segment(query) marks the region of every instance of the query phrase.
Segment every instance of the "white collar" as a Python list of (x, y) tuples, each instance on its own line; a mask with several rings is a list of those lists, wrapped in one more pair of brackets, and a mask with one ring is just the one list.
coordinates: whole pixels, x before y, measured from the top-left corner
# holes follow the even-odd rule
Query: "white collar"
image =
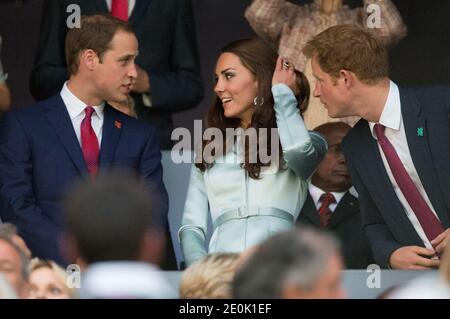
[[(319, 201), (322, 194), (326, 193), (325, 191), (314, 185), (310, 182), (309, 183), (309, 192), (313, 200), (316, 207), (320, 206), (320, 202)], [(347, 191), (343, 191), (345, 192), (329, 192), (332, 193), (334, 195), (336, 202), (337, 205), (343, 197)]]
[[(83, 113), (84, 116), (84, 111), (86, 107), (86, 104), (73, 94), (68, 87), (66, 81), (61, 90), (60, 94), (67, 109), (71, 120)], [(93, 106), (95, 113), (99, 118), (99, 119), (103, 121), (105, 101), (100, 104), (101, 105)]]
[[(380, 117), (379, 123), (386, 127), (397, 131), (400, 130), (402, 118), (401, 115), (401, 106), (399, 89), (397, 85), (392, 81), (390, 81), (389, 93), (384, 108)], [(376, 139), (376, 135), (374, 131), (375, 122), (369, 122), (370, 129), (373, 137)]]

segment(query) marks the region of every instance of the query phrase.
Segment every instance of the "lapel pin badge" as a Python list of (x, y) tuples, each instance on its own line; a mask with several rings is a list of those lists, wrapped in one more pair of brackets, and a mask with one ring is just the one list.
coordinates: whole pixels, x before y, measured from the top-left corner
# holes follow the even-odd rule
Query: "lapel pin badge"
[(419, 127), (418, 129), (417, 127), (417, 134), (418, 136), (423, 137), (424, 135), (424, 131), (423, 127)]
[(115, 127), (119, 129), (121, 129), (122, 125), (123, 124), (119, 121), (117, 119), (114, 123)]

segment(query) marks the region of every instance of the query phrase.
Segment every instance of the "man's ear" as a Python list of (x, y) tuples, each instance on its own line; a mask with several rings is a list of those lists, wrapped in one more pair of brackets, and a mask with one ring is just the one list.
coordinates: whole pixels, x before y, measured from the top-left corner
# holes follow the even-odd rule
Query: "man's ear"
[(91, 49), (86, 49), (80, 53), (80, 66), (83, 65), (84, 67), (90, 71), (93, 71), (98, 63), (99, 63), (99, 58), (96, 52)]
[(339, 72), (339, 77), (344, 85), (347, 89), (351, 89), (351, 88), (354, 84), (356, 79), (356, 75), (352, 72), (344, 69), (341, 69)]

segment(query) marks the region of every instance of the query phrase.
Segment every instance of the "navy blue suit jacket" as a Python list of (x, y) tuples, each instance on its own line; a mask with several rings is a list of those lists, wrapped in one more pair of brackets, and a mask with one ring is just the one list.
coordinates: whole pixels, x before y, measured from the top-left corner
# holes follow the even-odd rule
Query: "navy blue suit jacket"
[[(63, 226), (60, 205), (61, 199), (67, 189), (76, 179), (83, 178), (90, 179), (80, 146), (67, 110), (59, 94), (35, 105), (20, 110), (7, 113), (0, 128), (0, 215), (3, 221), (14, 223), (35, 256), (63, 263), (58, 246), (58, 236)], [(100, 174), (113, 167), (133, 170), (148, 181), (149, 190), (155, 197), (160, 199), (157, 209), (163, 219), (167, 221), (168, 199), (162, 179), (161, 155), (155, 129), (147, 124), (127, 116), (106, 104), (104, 111), (104, 120), (100, 152), (99, 169)]]
[[(361, 119), (344, 139), (343, 144), (344, 153), (353, 183), (358, 192), (363, 226), (369, 241), (376, 262), (383, 267), (388, 267), (390, 255), (399, 247), (412, 245), (425, 246), (407, 217), (403, 207), (396, 195), (383, 164), (376, 140), (372, 137), (367, 120)], [(400, 88), (401, 109), (408, 145), (414, 165), (427, 194), (445, 229), (450, 227), (450, 114), (450, 87), (445, 86), (436, 87), (410, 88)]]

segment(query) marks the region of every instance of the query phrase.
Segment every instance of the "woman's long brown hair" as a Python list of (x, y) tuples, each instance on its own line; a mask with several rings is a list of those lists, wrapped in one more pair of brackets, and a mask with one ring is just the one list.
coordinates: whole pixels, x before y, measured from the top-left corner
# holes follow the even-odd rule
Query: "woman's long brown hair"
[[(255, 128), (259, 138), (259, 128), (266, 128), (268, 129), (277, 127), (274, 108), (274, 100), (271, 91), (271, 83), (276, 64), (277, 54), (260, 39), (242, 39), (231, 42), (222, 49), (220, 53), (232, 53), (239, 57), (241, 62), (253, 75), (258, 83), (258, 101), (262, 98), (264, 102), (260, 105), (256, 106), (252, 117), (250, 127)], [(236, 118), (229, 118), (225, 117), (222, 102), (216, 95), (213, 104), (207, 114), (207, 128), (217, 128), (222, 131), (224, 148), (223, 152), (230, 150), (232, 145), (226, 145), (226, 143), (234, 143), (235, 141), (226, 141), (225, 129), (230, 128), (240, 128), (240, 119)], [(309, 101), (309, 94), (310, 90), (308, 81), (303, 73), (296, 71), (297, 77), (297, 83), (300, 91), (296, 97), (299, 102), (299, 111), (301, 115), (307, 108)], [(258, 179), (260, 175), (261, 167), (270, 165), (272, 163), (261, 163), (258, 155), (256, 163), (249, 163), (249, 148), (248, 141), (245, 142), (245, 161), (241, 165), (248, 173), (251, 178)], [(212, 167), (213, 163), (206, 162), (202, 156), (202, 162), (195, 164), (202, 172), (208, 168)], [(213, 141), (202, 140), (202, 154), (206, 146)], [(267, 145), (271, 145), (270, 132), (267, 138)], [(270, 147), (268, 147), (268, 156), (270, 156)], [(261, 147), (257, 144), (257, 152)], [(281, 144), (279, 152), (281, 153)]]

